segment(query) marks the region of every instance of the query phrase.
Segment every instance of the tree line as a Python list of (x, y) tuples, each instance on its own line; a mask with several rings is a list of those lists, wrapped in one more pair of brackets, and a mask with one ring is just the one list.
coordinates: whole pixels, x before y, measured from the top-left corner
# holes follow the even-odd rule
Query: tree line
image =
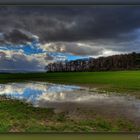
[(135, 52), (128, 54), (124, 54), (116, 55), (105, 57), (101, 57), (94, 59), (95, 58), (81, 59), (72, 61), (58, 62), (52, 63), (47, 65), (46, 68), (47, 72), (72, 72), (93, 71), (101, 71), (118, 70), (127, 70), (140, 69), (140, 53), (136, 53)]

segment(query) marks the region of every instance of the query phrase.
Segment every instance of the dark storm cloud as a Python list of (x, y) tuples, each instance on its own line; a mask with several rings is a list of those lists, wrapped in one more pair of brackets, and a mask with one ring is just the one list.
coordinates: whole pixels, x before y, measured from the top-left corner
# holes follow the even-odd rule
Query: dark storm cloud
[[(85, 41), (102, 39), (105, 40), (107, 39), (120, 41), (132, 39), (136, 37), (136, 36), (130, 33), (134, 31), (140, 27), (140, 7), (130, 6), (103, 6), (97, 7), (99, 6), (87, 7), (49, 7), (34, 7), (2, 7), (0, 10), (0, 31), (3, 32), (15, 28), (19, 29), (23, 29), (32, 33), (38, 36), (42, 42), (55, 41), (69, 41), (67, 42), (76, 41)], [(125, 37), (121, 35), (126, 34)], [(15, 43), (16, 38), (15, 36), (14, 41)]]
[[(35, 40), (38, 41), (38, 37), (27, 31), (22, 29), (21, 29), (12, 28), (8, 30), (4, 30), (4, 31), (0, 33), (0, 45), (5, 44), (16, 44), (14, 45), (20, 44), (24, 44), (35, 41)], [(7, 29), (6, 26), (5, 28)]]
[(37, 37), (32, 34), (29, 32), (19, 29), (12, 29), (14, 30), (10, 30), (9, 32), (2, 33), (0, 39), (0, 43), (2, 43), (3, 45), (3, 43), (7, 44), (9, 43), (12, 44), (10, 43), (15, 44), (26, 44), (27, 42), (31, 42), (38, 39), (37, 38)]

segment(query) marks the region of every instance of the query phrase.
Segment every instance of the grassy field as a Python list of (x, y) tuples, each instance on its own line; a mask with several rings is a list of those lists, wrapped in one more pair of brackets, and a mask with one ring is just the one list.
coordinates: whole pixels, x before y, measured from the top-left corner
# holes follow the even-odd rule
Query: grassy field
[[(63, 132), (84, 132), (107, 131), (113, 132), (124, 131), (140, 131), (140, 128), (133, 122), (124, 118), (111, 117), (105, 118), (105, 116), (100, 116), (95, 112), (89, 115), (93, 116), (92, 119), (74, 118), (70, 117), (67, 113), (55, 113), (53, 109), (39, 108), (35, 108), (28, 104), (24, 103), (20, 101), (8, 99), (1, 96), (0, 101), (0, 132)], [(100, 90), (113, 91), (124, 93), (129, 93), (136, 96), (140, 97), (140, 71), (117, 71), (115, 72), (82, 72), (48, 73), (40, 73), (18, 74), (0, 74), (0, 83), (15, 82), (20, 82), (30, 80), (52, 82), (56, 83), (69, 84), (74, 84), (78, 85), (87, 86), (91, 88), (96, 87)], [(93, 112), (88, 112), (87, 116)]]
[(114, 132), (123, 131), (127, 132), (132, 131), (140, 131), (139, 127), (135, 125), (131, 121), (127, 120), (124, 118), (116, 118), (118, 119), (113, 118), (113, 120), (108, 118), (108, 120), (106, 117), (106, 119), (100, 116), (96, 116), (94, 112), (93, 116), (94, 116), (91, 120), (76, 118), (78, 119), (71, 118), (65, 113), (61, 113), (57, 114), (53, 112), (53, 109), (39, 108), (35, 108), (28, 104), (15, 100), (9, 100), (5, 99), (0, 99), (0, 132), (86, 132), (107, 131)]
[(20, 74), (0, 74), (0, 83), (11, 82), (18, 82), (26, 80), (34, 80), (50, 82), (68, 84), (75, 84), (80, 85), (87, 86), (91, 88), (95, 87), (101, 90), (112, 91), (117, 92), (134, 94), (138, 96), (139, 96), (140, 92), (140, 71), (116, 71), (112, 72), (70, 72), (52, 73), (38, 73)]
[(75, 84), (84, 85), (88, 86), (92, 88), (92, 87), (96, 87), (100, 89), (103, 89), (108, 91), (125, 92), (133, 92), (140, 93), (140, 71), (118, 71), (116, 72), (87, 72), (69, 73), (52, 73), (46, 74), (46, 77), (48, 81), (54, 82), (58, 82), (70, 84)]

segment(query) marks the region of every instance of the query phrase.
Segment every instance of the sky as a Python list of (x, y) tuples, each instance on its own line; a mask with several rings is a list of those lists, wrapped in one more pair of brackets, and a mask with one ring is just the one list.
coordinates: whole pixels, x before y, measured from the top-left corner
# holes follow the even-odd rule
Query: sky
[(140, 52), (140, 6), (99, 6), (93, 5), (95, 6), (1, 6), (0, 9), (0, 71), (44, 71), (44, 67), (50, 63), (59, 61), (72, 60), (91, 57), (96, 58), (102, 56), (107, 56), (111, 55), (127, 53), (136, 52)]

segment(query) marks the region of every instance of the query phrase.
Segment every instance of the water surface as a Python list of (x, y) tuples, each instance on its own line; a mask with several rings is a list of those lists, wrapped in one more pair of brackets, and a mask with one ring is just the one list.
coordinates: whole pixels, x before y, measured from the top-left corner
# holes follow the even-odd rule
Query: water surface
[(43, 82), (28, 82), (24, 83), (14, 83), (0, 84), (0, 95), (5, 95), (8, 97), (16, 99), (23, 100), (26, 102), (32, 103), (34, 107), (39, 107), (54, 108), (55, 112), (69, 112), (71, 115), (76, 116), (80, 115), (80, 116), (88, 118), (93, 117), (93, 113), (99, 114), (103, 116), (120, 117), (126, 117), (138, 123), (140, 123), (140, 100), (132, 96), (123, 96), (115, 94), (110, 95), (106, 94), (99, 93), (95, 91), (93, 92), (89, 92), (88, 88), (78, 87), (80, 86), (65, 85), (55, 84)]

